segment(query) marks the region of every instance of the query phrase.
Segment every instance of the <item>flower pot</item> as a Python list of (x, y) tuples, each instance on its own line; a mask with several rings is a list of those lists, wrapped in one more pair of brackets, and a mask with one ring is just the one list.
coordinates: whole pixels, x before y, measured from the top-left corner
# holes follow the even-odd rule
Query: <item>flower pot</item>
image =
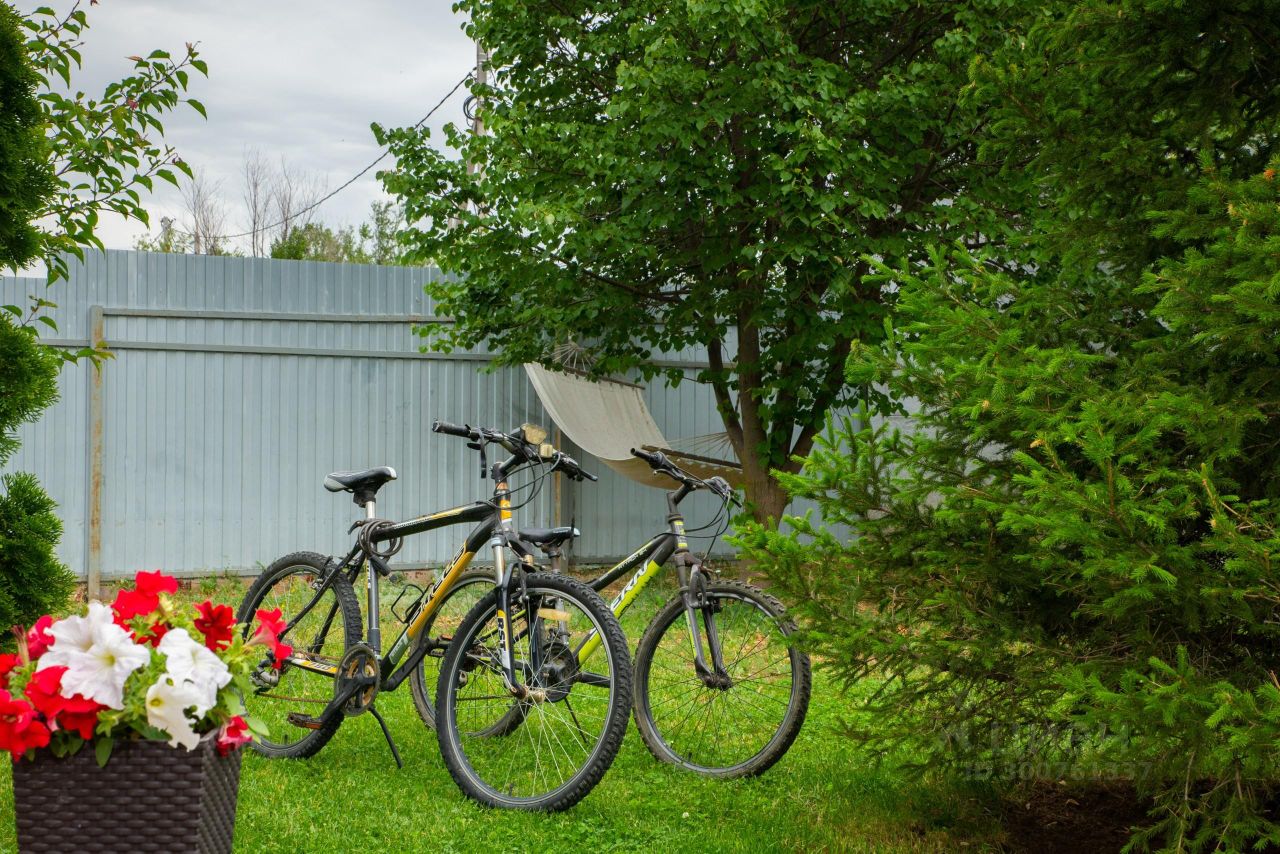
[(241, 762), (239, 749), (222, 758), (217, 751), (212, 733), (192, 752), (159, 741), (118, 741), (105, 768), (97, 765), (92, 745), (87, 745), (74, 756), (59, 759), (39, 750), (34, 761), (21, 760), (12, 766), (18, 846), (24, 854), (67, 852), (191, 852), (197, 854), (231, 851)]

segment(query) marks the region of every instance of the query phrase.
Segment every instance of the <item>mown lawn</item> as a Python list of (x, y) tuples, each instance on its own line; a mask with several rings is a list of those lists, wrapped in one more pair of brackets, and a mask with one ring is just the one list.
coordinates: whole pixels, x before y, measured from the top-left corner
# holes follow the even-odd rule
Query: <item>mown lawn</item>
[[(948, 852), (994, 850), (998, 835), (986, 793), (943, 782), (918, 782), (891, 768), (873, 766), (865, 752), (835, 733), (841, 710), (841, 696), (819, 670), (806, 726), (786, 758), (759, 779), (712, 782), (653, 761), (632, 725), (622, 751), (605, 779), (584, 801), (566, 813), (552, 815), (513, 813), (482, 808), (462, 797), (439, 758), (434, 734), (419, 723), (406, 685), (378, 699), (405, 761), (405, 769), (397, 770), (375, 720), (369, 715), (347, 721), (332, 742), (316, 757), (304, 761), (267, 760), (248, 752), (243, 768), (235, 846), (241, 852), (458, 851), (723, 851)], [(0, 770), (0, 851), (15, 851), (10, 770)], [(667, 591), (654, 591), (636, 605), (625, 625), (632, 641)], [(214, 596), (233, 603), (239, 596), (237, 583), (223, 583)]]

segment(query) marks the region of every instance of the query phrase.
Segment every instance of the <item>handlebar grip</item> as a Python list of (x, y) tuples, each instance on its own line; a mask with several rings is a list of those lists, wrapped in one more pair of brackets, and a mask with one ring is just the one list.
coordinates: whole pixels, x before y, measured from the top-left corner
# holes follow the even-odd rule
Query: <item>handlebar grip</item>
[(659, 453), (651, 453), (641, 449), (633, 448), (630, 451), (631, 454), (647, 462), (651, 465), (660, 465), (662, 461), (662, 455)]
[(468, 427), (455, 425), (448, 422), (437, 420), (433, 422), (432, 431), (469, 439), (474, 437), (475, 431)]

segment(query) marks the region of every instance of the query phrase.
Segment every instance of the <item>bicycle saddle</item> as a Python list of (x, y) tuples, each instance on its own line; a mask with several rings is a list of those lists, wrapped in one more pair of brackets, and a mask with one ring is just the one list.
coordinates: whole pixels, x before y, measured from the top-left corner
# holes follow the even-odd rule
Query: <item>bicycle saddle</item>
[(341, 471), (328, 474), (324, 480), (324, 487), (331, 492), (361, 492), (374, 495), (381, 486), (390, 481), (397, 479), (397, 474), (393, 468), (386, 466), (382, 466), (371, 469), (360, 471)]
[(546, 547), (552, 547), (560, 545), (580, 535), (579, 529), (569, 526), (550, 528), (529, 528), (520, 531), (518, 535), (520, 539), (526, 542)]

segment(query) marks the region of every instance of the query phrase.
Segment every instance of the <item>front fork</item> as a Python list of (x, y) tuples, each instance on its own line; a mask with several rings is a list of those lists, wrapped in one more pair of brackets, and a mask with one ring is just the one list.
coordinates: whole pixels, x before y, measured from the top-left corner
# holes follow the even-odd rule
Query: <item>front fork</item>
[[(516, 607), (530, 608), (527, 592), (523, 589), (523, 568), (507, 566), (506, 539), (499, 533), (490, 542), (493, 551), (497, 600), (497, 619), (500, 636), (500, 662), (507, 690), (515, 697), (525, 700), (530, 694), (530, 686), (516, 672), (517, 660), (514, 653), (514, 642), (511, 619), (513, 600)], [(537, 639), (536, 615), (530, 613), (526, 621), (529, 635), (529, 661), (522, 663), (521, 670), (527, 673), (537, 673), (541, 665), (539, 645)]]
[[(715, 608), (713, 601), (707, 597), (705, 569), (686, 551), (677, 551), (674, 558), (684, 604), (687, 623), (690, 633), (697, 675), (707, 687), (726, 690), (732, 686), (732, 681), (724, 668), (723, 653), (714, 616)], [(704, 651), (699, 622), (703, 624), (707, 645), (712, 663), (708, 664)], [(698, 620), (699, 612), (702, 619)]]

